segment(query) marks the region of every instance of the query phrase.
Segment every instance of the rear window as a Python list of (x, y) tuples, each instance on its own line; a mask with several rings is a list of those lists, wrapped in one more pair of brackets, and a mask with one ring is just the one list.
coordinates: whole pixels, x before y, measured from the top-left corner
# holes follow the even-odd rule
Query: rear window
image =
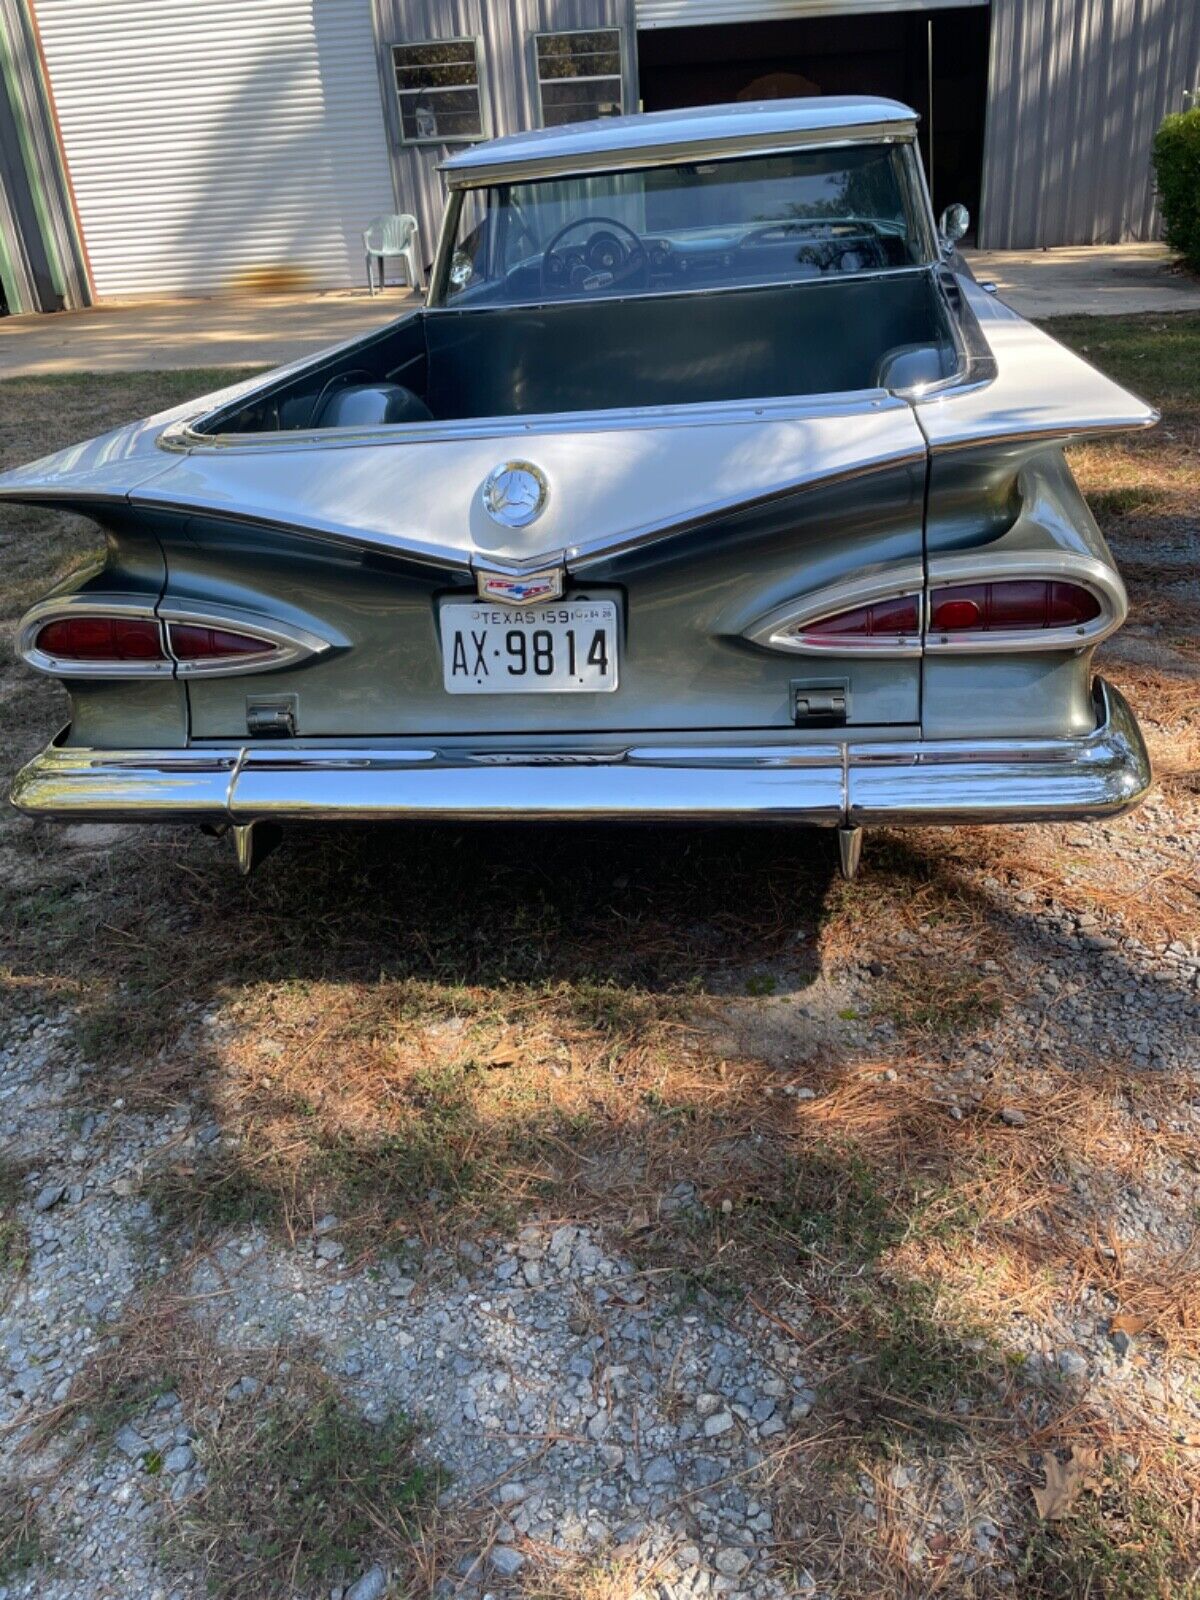
[(906, 146), (824, 148), (507, 184), (466, 192), (459, 212), (444, 294), (446, 302), (475, 300), (509, 303), (772, 282), (911, 267), (925, 261), (921, 209)]

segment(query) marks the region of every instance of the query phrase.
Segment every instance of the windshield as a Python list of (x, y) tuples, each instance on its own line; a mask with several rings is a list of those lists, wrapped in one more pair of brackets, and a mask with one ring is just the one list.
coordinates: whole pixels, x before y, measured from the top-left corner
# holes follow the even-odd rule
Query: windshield
[(837, 148), (810, 148), (783, 153), (497, 185), (465, 193), (458, 213), (443, 298), (445, 303), (511, 303), (661, 292), (694, 287), (727, 287), (901, 268), (922, 264), (925, 259), (916, 193), (904, 148), (893, 144)]

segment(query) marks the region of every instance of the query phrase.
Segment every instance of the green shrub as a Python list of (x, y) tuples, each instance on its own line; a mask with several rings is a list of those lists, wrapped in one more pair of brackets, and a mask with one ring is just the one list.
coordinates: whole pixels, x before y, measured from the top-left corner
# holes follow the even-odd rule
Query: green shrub
[(1153, 159), (1158, 189), (1162, 204), (1167, 244), (1194, 269), (1200, 271), (1200, 107), (1187, 112), (1168, 116), (1155, 135)]

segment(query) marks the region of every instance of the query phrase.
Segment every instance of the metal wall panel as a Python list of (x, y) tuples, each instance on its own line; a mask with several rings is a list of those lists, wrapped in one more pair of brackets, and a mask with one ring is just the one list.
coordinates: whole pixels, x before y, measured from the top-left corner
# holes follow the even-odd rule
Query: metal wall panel
[(1153, 135), (1164, 114), (1181, 109), (1183, 90), (1200, 82), (1200, 4), (1195, 0), (993, 0), (990, 82), (980, 244), (994, 249), (1123, 242), (1156, 238), (1159, 225), (1150, 156)]
[(482, 91), (487, 135), (495, 137), (536, 127), (538, 117), (532, 41), (535, 32), (619, 26), (623, 29), (624, 98), (628, 109), (637, 109), (636, 53), (634, 37), (635, 0), (375, 0), (381, 71), (392, 156), (397, 208), (417, 215), (426, 260), (431, 260), (446, 196), (437, 164), (457, 146), (401, 144), (390, 52), (391, 44), (463, 37), (478, 37), (483, 44), (484, 76)]
[(380, 101), (370, 0), (103, 0), (37, 0), (37, 15), (67, 160), (98, 295), (213, 291), (288, 282), (325, 288), (366, 282), (360, 233), (375, 215), (394, 209)]

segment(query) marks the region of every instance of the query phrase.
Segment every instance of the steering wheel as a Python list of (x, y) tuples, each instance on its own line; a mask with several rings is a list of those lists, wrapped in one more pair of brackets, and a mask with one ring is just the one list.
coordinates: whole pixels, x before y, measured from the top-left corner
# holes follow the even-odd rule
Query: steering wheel
[[(626, 284), (644, 288), (649, 284), (649, 261), (642, 241), (633, 229), (617, 219), (602, 215), (590, 215), (570, 220), (552, 236), (542, 254), (540, 272), (542, 291), (565, 288), (579, 294)], [(556, 251), (568, 234), (586, 227), (596, 230), (576, 252), (577, 258), (572, 262), (566, 254), (556, 255)]]

